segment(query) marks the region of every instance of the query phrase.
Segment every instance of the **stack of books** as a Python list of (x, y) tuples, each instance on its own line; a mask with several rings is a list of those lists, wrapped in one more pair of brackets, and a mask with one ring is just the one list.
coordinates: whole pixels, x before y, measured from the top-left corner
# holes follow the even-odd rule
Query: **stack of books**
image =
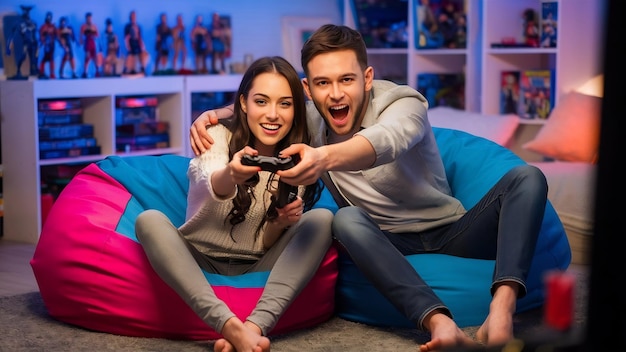
[(169, 135), (169, 123), (164, 121), (159, 121), (158, 114), (158, 100), (156, 96), (143, 96), (141, 97), (120, 97), (116, 99), (116, 151), (121, 152), (128, 152), (169, 147), (170, 138)]
[(83, 111), (80, 99), (61, 99), (59, 100), (39, 100), (38, 105), (39, 156), (42, 159), (61, 158), (100, 154), (100, 148), (94, 135), (94, 125), (83, 123)]

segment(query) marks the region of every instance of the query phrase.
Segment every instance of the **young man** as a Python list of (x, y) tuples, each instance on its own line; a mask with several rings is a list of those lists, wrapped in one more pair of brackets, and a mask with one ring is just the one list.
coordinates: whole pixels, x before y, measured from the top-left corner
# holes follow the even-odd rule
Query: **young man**
[[(502, 345), (513, 338), (513, 315), (516, 309), (516, 300), (526, 294), (525, 282), (542, 221), (547, 199), (547, 185), (545, 177), (537, 168), (528, 165), (518, 166), (507, 173), (472, 209), (466, 210), (452, 195), (432, 129), (427, 118), (428, 103), (424, 97), (412, 88), (374, 79), (374, 69), (367, 65), (366, 47), (359, 33), (345, 26), (325, 25), (316, 31), (303, 46), (301, 59), (306, 77), (301, 81), (310, 100), (307, 111), (309, 127), (313, 134), (312, 147), (298, 143), (283, 150), (282, 156), (300, 154), (301, 161), (292, 169), (279, 172), (281, 179), (291, 184), (310, 184), (323, 177), (330, 189), (338, 188), (340, 208), (333, 219), (333, 232), (359, 269), (388, 300), (420, 329), (430, 332), (432, 340), (419, 347), (422, 352), (451, 346), (476, 344), (455, 323), (450, 311), (404, 257), (416, 253), (440, 253), (458, 256), (497, 260), (491, 288), (492, 300), (488, 316), (476, 334), (478, 341), (490, 345)], [(203, 113), (194, 123), (191, 132), (193, 151), (200, 154), (210, 147), (212, 140), (206, 131), (206, 125), (232, 114), (227, 108)]]

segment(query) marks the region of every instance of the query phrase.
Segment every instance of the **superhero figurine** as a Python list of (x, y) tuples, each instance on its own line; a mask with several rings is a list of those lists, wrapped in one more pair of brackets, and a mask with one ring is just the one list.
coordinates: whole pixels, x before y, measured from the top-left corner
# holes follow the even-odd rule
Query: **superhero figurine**
[(105, 53), (103, 65), (103, 76), (117, 76), (118, 74), (117, 70), (118, 60), (119, 62), (120, 46), (119, 39), (113, 30), (113, 26), (111, 18), (107, 18), (105, 22), (105, 31), (103, 39), (104, 41), (103, 45)]
[(124, 70), (124, 74), (137, 74), (136, 67), (139, 63), (141, 74), (145, 74), (145, 67), (147, 59), (147, 53), (143, 39), (140, 25), (137, 22), (136, 11), (130, 11), (129, 22), (125, 25), (124, 32), (124, 41), (127, 55)]
[(160, 17), (160, 21), (156, 28), (156, 43), (155, 47), (156, 53), (155, 68), (155, 72), (165, 71), (169, 62), (170, 50), (172, 39), (172, 30), (167, 23), (167, 17), (166, 13), (161, 13)]
[[(40, 43), (43, 48), (43, 56), (39, 66), (39, 78), (56, 78), (55, 73), (55, 65), (54, 56), (57, 37), (57, 30), (56, 26), (53, 22), (53, 14), (50, 12), (46, 12), (45, 21), (39, 30), (39, 37)], [(49, 75), (46, 75), (45, 65), (48, 64), (49, 71)]]
[(33, 6), (25, 6), (21, 5), (22, 15), (18, 23), (13, 27), (12, 32), (8, 37), (6, 44), (6, 51), (7, 55), (11, 55), (11, 47), (13, 50), (17, 72), (13, 77), (7, 79), (26, 79), (21, 72), (21, 67), (28, 55), (30, 66), (30, 76), (37, 76), (39, 72), (37, 66), (38, 61), (37, 54), (38, 45), (37, 36), (37, 25), (30, 17), (30, 12)]
[(64, 70), (66, 63), (69, 63), (71, 70), (71, 78), (77, 78), (75, 66), (75, 62), (73, 49), (73, 45), (76, 41), (75, 35), (74, 31), (72, 27), (68, 25), (67, 17), (61, 17), (59, 21), (59, 25), (57, 31), (57, 38), (60, 45), (63, 50), (63, 54), (62, 59), (60, 65), (59, 77), (64, 79)]
[(85, 55), (84, 58), (82, 78), (88, 78), (88, 73), (89, 63), (93, 62), (95, 67), (94, 74), (96, 77), (100, 76), (100, 69), (102, 58), (98, 59), (98, 54), (97, 39), (99, 35), (98, 28), (92, 21), (92, 12), (87, 12), (85, 16), (85, 22), (81, 25), (80, 32), (80, 44), (83, 45)]

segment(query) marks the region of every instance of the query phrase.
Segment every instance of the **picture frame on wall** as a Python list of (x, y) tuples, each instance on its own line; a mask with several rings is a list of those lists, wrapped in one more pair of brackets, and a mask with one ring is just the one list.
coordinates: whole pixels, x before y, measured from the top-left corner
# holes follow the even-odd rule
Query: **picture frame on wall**
[(316, 17), (289, 16), (281, 18), (283, 47), (283, 57), (293, 65), (297, 72), (303, 72), (300, 55), (301, 49), (304, 43), (310, 36), (313, 32), (323, 25), (331, 22), (330, 18), (320, 17)]

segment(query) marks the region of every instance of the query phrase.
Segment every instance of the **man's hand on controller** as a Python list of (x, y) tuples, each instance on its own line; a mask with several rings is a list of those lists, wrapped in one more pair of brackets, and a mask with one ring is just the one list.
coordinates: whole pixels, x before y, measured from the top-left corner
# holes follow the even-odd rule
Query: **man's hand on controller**
[(277, 173), (283, 182), (293, 185), (309, 185), (315, 183), (320, 178), (323, 173), (327, 171), (325, 162), (326, 158), (324, 154), (325, 149), (322, 147), (318, 148), (314, 148), (305, 144), (298, 143), (300, 144), (293, 144), (281, 152), (280, 156), (296, 156), (299, 158), (299, 162), (293, 167), (287, 170), (279, 171)]

